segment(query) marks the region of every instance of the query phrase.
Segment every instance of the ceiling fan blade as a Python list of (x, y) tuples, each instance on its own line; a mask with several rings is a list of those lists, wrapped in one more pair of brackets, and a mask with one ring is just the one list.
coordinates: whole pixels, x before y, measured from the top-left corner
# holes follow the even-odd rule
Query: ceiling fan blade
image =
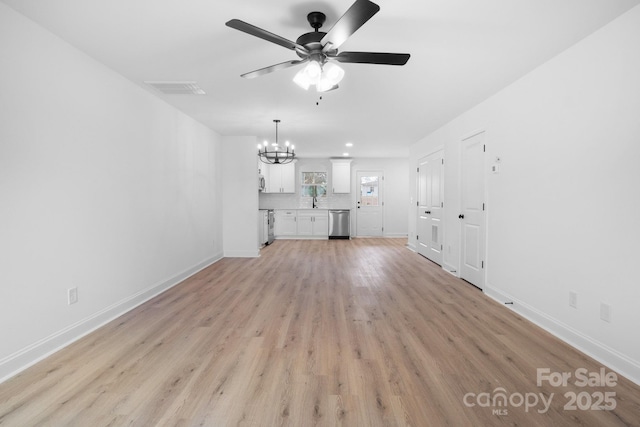
[(350, 52), (346, 51), (331, 57), (342, 63), (364, 63), (371, 64), (394, 65), (405, 65), (410, 58), (410, 54), (396, 53), (361, 52)]
[(249, 79), (257, 77), (294, 66), (308, 61), (310, 59), (306, 58), (305, 59), (299, 60), (287, 61), (250, 72), (241, 75), (241, 77)]
[(304, 54), (309, 54), (309, 50), (303, 46), (299, 44), (267, 31), (258, 27), (237, 19), (233, 19), (225, 23), (227, 26), (257, 37), (271, 42), (292, 50), (296, 50)]
[(368, 0), (357, 0), (334, 25), (322, 39), (321, 43), (324, 47), (323, 52), (336, 49), (343, 43), (365, 23), (381, 9), (378, 5)]

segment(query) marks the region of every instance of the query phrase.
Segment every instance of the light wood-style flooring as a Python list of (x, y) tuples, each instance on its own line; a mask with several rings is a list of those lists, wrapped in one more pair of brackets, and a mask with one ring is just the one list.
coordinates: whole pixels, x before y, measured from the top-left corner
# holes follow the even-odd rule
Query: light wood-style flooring
[[(537, 385), (536, 369), (549, 368), (550, 372), (600, 371), (602, 366), (407, 248), (405, 239), (357, 239), (349, 241), (278, 241), (263, 250), (257, 259), (224, 259), (0, 385), (0, 426), (282, 426), (342, 425), (347, 426), (553, 426), (575, 425), (592, 426), (640, 425), (640, 387), (619, 376), (615, 387), (578, 387), (573, 376), (566, 386)], [(613, 410), (595, 410), (590, 407), (606, 391)], [(565, 408), (570, 396), (582, 393), (575, 410)], [(539, 396), (552, 401), (547, 411)]]

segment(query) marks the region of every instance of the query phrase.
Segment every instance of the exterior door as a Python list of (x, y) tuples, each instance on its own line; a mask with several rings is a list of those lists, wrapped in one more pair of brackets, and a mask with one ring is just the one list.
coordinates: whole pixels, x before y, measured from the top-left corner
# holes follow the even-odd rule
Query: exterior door
[(382, 184), (383, 180), (383, 175), (381, 171), (365, 172), (367, 171), (357, 171), (357, 178), (356, 234), (361, 237), (383, 236), (383, 188)]
[(485, 208), (484, 197), (485, 193), (484, 182), (484, 154), (485, 150), (484, 137), (484, 132), (482, 132), (462, 140), (462, 181), (462, 191), (461, 212), (459, 216), (461, 224), (461, 278), (482, 289), (484, 285), (485, 229)]
[(438, 264), (442, 265), (443, 231), (442, 222), (444, 166), (443, 151), (441, 150), (420, 160), (418, 167), (418, 227), (417, 252)]

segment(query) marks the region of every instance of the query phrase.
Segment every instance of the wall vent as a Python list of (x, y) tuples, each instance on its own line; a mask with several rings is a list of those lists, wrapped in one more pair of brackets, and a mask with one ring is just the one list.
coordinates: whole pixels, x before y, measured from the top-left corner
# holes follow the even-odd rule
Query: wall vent
[(193, 81), (145, 81), (145, 83), (151, 86), (157, 90), (165, 94), (172, 95), (205, 95), (206, 93), (198, 86), (197, 82)]

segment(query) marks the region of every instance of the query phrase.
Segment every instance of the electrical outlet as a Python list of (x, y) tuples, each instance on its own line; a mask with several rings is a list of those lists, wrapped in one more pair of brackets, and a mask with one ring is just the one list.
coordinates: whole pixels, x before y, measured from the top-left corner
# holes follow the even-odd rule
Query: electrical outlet
[(78, 291), (77, 287), (73, 287), (68, 289), (68, 303), (69, 305), (74, 304), (78, 302)]
[(569, 306), (577, 309), (577, 293), (573, 291), (570, 291), (569, 294)]
[(601, 302), (600, 307), (600, 316), (601, 320), (608, 322), (611, 322), (612, 312), (612, 307), (608, 304)]

